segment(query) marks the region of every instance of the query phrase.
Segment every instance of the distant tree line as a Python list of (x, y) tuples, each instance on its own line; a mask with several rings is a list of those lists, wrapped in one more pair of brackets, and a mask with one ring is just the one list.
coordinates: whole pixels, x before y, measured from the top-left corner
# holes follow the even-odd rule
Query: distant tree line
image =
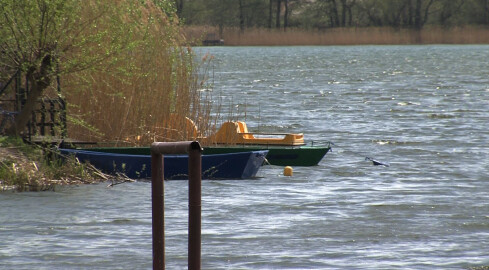
[(209, 25), (222, 27), (238, 27), (242, 31), (248, 28), (286, 29), (290, 27), (306, 29), (322, 29), (340, 27), (367, 27), (372, 26), (377, 27), (384, 26), (398, 28), (410, 28), (419, 30), (428, 25), (434, 25), (446, 27), (469, 25), (489, 25), (489, 0), (174, 0), (178, 16), (187, 25)]

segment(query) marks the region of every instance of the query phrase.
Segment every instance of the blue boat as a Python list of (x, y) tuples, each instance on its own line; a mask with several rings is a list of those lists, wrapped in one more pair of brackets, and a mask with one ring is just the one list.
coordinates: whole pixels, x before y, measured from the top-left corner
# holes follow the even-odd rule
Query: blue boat
[[(254, 178), (264, 161), (268, 151), (253, 151), (247, 152), (209, 155), (202, 155), (202, 179), (247, 179)], [(151, 177), (151, 155), (138, 155), (107, 153), (74, 149), (58, 149), (62, 155), (73, 155), (81, 162), (88, 162), (96, 168), (107, 174), (124, 173), (127, 177), (135, 179)], [(164, 178), (167, 180), (188, 179), (188, 155), (164, 155)]]
[[(261, 151), (265, 150), (269, 152), (266, 157), (266, 164), (282, 166), (316, 166), (321, 160), (331, 149), (330, 143), (323, 146), (313, 145), (295, 146), (251, 145), (240, 145), (216, 146), (218, 145), (207, 146), (203, 148), (203, 154), (205, 155), (226, 154), (240, 152)], [(151, 152), (150, 147), (91, 147), (84, 150), (101, 152), (138, 155), (149, 155)]]

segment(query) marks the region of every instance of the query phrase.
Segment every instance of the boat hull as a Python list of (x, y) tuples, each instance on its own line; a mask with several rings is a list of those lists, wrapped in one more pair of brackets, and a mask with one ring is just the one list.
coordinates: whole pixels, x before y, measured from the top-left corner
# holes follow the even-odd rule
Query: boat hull
[[(224, 154), (252, 151), (268, 151), (266, 158), (266, 163), (268, 164), (282, 166), (314, 166), (318, 164), (327, 153), (331, 150), (331, 146), (308, 146), (294, 147), (262, 146), (256, 145), (252, 146), (240, 145), (235, 145), (231, 146), (218, 146), (204, 147), (203, 155)], [(101, 147), (97, 148), (89, 148), (102, 152), (140, 155), (149, 155), (151, 150), (147, 147)]]
[[(227, 154), (202, 155), (202, 179), (245, 179), (254, 178), (265, 159), (267, 151), (254, 151), (252, 152), (231, 153)], [(112, 153), (72, 149), (60, 149), (60, 153), (64, 155), (73, 155), (82, 162), (88, 162), (95, 167), (103, 172), (108, 174), (123, 173), (127, 176), (134, 179), (151, 177), (151, 155), (146, 155), (119, 153)], [(188, 155), (164, 155), (164, 178), (167, 180), (188, 179)]]
[(221, 147), (209, 147), (204, 149), (204, 153), (211, 154), (236, 153), (234, 152), (267, 150), (269, 151), (266, 158), (268, 163), (272, 165), (287, 166), (316, 166), (331, 149), (330, 147), (311, 147), (307, 146), (299, 147), (283, 147), (261, 146), (223, 146)]

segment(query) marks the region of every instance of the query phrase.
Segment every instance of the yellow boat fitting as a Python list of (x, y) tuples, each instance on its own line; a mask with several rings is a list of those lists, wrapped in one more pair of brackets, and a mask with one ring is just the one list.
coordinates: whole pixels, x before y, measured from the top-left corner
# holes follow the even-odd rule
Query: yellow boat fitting
[[(241, 121), (230, 121), (222, 124), (221, 128), (214, 134), (209, 137), (211, 142), (217, 144), (236, 144), (259, 145), (271, 145), (296, 146), (305, 145), (304, 140), (304, 136), (302, 133), (298, 134), (288, 133), (250, 133), (247, 128), (246, 123)], [(280, 137), (267, 137), (263, 138), (257, 137), (254, 135), (278, 136)]]

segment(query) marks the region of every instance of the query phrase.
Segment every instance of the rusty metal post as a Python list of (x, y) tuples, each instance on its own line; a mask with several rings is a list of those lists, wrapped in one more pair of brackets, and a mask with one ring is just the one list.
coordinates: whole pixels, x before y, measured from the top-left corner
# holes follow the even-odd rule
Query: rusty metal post
[(153, 244), (153, 269), (165, 269), (164, 236), (164, 159), (163, 154), (189, 154), (188, 170), (189, 174), (189, 214), (188, 269), (192, 269), (201, 270), (201, 169), (201, 157), (202, 149), (199, 143), (195, 141), (193, 142), (179, 142), (169, 143), (163, 142), (156, 142), (151, 145), (151, 150), (152, 160), (151, 164), (152, 184), (152, 200)]
[(189, 173), (189, 224), (188, 233), (189, 237), (188, 242), (188, 270), (201, 270), (201, 175), (202, 171), (201, 166), (201, 154), (202, 150), (198, 142), (192, 142), (190, 146), (188, 167)]
[(164, 160), (161, 153), (156, 153), (152, 151), (151, 167), (152, 181), (152, 232), (153, 240), (152, 244), (153, 250), (153, 269), (165, 269), (165, 257), (164, 224)]

